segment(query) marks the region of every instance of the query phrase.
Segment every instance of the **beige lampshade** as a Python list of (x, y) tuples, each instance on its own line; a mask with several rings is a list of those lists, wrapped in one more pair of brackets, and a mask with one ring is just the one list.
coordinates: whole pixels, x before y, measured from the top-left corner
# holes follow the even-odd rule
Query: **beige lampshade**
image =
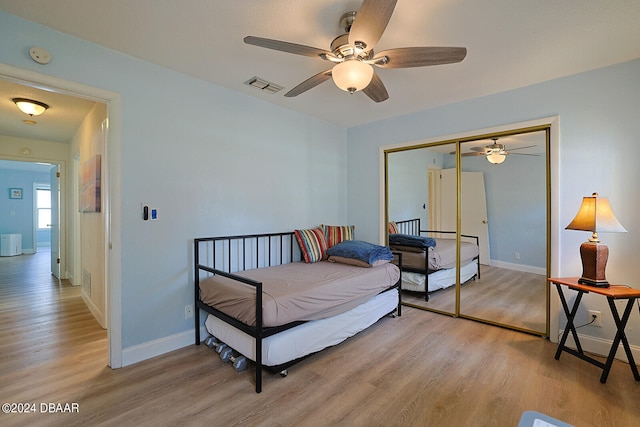
[(366, 88), (372, 80), (374, 71), (371, 65), (365, 63), (355, 59), (350, 59), (335, 65), (332, 70), (332, 75), (334, 82), (338, 88), (351, 93)]
[(566, 228), (572, 230), (592, 231), (593, 236), (589, 241), (598, 241), (597, 236), (597, 232), (625, 232), (627, 231), (620, 223), (615, 216), (606, 197), (599, 197), (597, 193), (593, 193), (593, 195), (588, 197), (583, 197), (582, 204), (576, 216)]

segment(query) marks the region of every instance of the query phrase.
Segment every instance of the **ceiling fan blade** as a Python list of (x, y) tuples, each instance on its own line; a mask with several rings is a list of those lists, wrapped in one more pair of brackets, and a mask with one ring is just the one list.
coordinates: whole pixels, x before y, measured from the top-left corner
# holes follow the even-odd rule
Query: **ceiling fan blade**
[(465, 58), (467, 51), (465, 47), (406, 47), (386, 50), (375, 55), (374, 60), (379, 60), (374, 64), (382, 68), (405, 68), (427, 66), (461, 62)]
[(531, 146), (526, 146), (514, 148), (510, 148), (509, 151), (513, 151), (523, 149), (536, 147), (536, 145), (529, 145)]
[(313, 88), (318, 85), (331, 78), (331, 70), (327, 70), (313, 76), (309, 78), (292, 89), (283, 96), (288, 97), (294, 97), (308, 90)]
[(252, 36), (248, 36), (244, 38), (244, 42), (248, 44), (294, 54), (312, 57), (317, 57), (324, 59), (324, 55), (334, 56), (330, 51), (303, 45), (293, 43), (270, 39)]
[(349, 44), (354, 46), (359, 42), (364, 43), (366, 52), (372, 50), (381, 37), (393, 13), (397, 0), (364, 0), (361, 6), (357, 12), (353, 23), (349, 32)]
[(507, 155), (515, 155), (532, 156), (539, 156), (539, 154), (535, 154), (517, 153), (513, 153), (510, 151), (505, 151), (504, 154)]
[(370, 99), (377, 103), (387, 100), (389, 96), (385, 87), (382, 81), (374, 70), (373, 78), (370, 83), (366, 88), (362, 90)]
[(483, 147), (471, 147), (470, 150), (482, 153), (486, 153), (491, 150), (487, 149), (489, 148)]
[(471, 156), (485, 156), (488, 154), (484, 152), (468, 152), (467, 153), (463, 153), (460, 155), (464, 157)]

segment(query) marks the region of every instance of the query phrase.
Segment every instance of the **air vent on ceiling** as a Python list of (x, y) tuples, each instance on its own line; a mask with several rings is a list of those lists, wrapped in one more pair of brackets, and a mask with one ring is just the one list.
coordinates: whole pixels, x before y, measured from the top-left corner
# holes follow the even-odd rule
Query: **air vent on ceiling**
[(267, 81), (261, 78), (255, 76), (243, 83), (245, 84), (254, 87), (268, 93), (272, 94), (277, 92), (283, 89), (283, 87)]

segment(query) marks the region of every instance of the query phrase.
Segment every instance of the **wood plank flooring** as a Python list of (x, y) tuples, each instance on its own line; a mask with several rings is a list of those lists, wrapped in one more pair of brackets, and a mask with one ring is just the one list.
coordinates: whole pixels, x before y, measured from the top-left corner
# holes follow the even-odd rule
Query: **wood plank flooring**
[[(522, 272), (496, 267), (481, 265), (481, 278), (468, 281), (461, 288), (461, 296), (460, 311), (463, 315), (532, 331), (544, 333), (546, 329), (546, 311), (548, 283), (544, 275)], [(405, 291), (402, 301), (422, 307), (434, 309), (450, 313), (455, 313), (455, 286), (431, 293), (429, 301), (424, 301), (423, 295)]]
[[(640, 426), (640, 383), (634, 380), (628, 365), (616, 360), (607, 383), (599, 384), (600, 370), (564, 353), (558, 362), (554, 359), (555, 345), (544, 339), (527, 334), (405, 307), (401, 318), (385, 318), (364, 332), (291, 368), (288, 378), (266, 374), (261, 395), (254, 392), (253, 369), (238, 374), (228, 365), (223, 364), (215, 352), (205, 346), (191, 346), (115, 371), (106, 366), (107, 358), (106, 332), (100, 328), (80, 299), (79, 288), (52, 280), (46, 268), (35, 267), (35, 255), (24, 255), (21, 260), (0, 259), (0, 402), (36, 403), (38, 414), (0, 414), (0, 426), (17, 426), (303, 426), (516, 426), (523, 411), (536, 410), (580, 427), (597, 426)], [(79, 413), (40, 413), (40, 403), (78, 403)], [(26, 271), (15, 264), (34, 262)]]

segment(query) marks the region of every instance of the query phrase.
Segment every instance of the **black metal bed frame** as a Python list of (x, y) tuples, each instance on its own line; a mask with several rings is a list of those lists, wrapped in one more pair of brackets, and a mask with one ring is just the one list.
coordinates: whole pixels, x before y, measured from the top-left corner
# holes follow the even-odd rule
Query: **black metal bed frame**
[[(409, 219), (411, 220), (394, 221), (398, 227), (399, 234), (419, 235), (432, 233), (447, 234), (456, 234), (455, 231), (423, 230), (421, 229), (420, 218)], [(430, 292), (428, 290), (429, 278), (429, 274), (439, 270), (433, 270), (429, 268), (429, 259), (426, 247), (425, 250), (425, 265), (424, 269), (402, 266), (403, 271), (425, 274), (425, 290), (424, 295), (425, 301), (429, 301), (429, 296)], [(480, 259), (479, 255), (474, 258), (477, 265), (477, 273), (470, 280), (477, 278), (480, 279)], [(479, 249), (479, 239), (477, 236), (467, 235), (461, 235), (461, 237), (475, 240), (476, 245)]]
[[(262, 343), (263, 339), (305, 323), (305, 321), (298, 321), (275, 327), (264, 327), (262, 308), (262, 283), (232, 273), (257, 268), (285, 264), (302, 260), (302, 256), (296, 241), (294, 231), (283, 233), (274, 233), (198, 238), (194, 239), (194, 288), (195, 302), (194, 306), (195, 336), (195, 345), (201, 344), (200, 328), (200, 310), (213, 315), (228, 324), (244, 332), (255, 339), (255, 383), (256, 393), (262, 392), (262, 369), (266, 368), (278, 373), (307, 357), (300, 358), (275, 367), (262, 366)], [(206, 277), (218, 275), (236, 280), (255, 288), (256, 305), (255, 326), (248, 325), (201, 301), (200, 296), (200, 287), (201, 273)], [(399, 298), (396, 313), (401, 316), (401, 277), (396, 284), (389, 289), (398, 288)]]

